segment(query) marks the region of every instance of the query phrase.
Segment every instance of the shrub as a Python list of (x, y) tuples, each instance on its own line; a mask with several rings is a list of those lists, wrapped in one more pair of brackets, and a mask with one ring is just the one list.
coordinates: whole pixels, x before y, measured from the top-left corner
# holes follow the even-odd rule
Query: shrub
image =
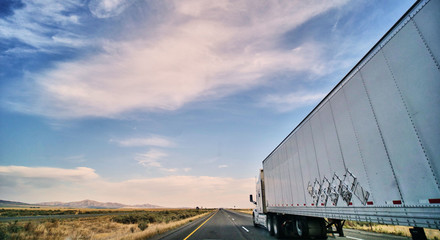
[(146, 222), (142, 222), (138, 224), (138, 228), (142, 231), (143, 231), (148, 228), (148, 224)]
[(30, 232), (35, 230), (36, 226), (36, 224), (32, 222), (27, 222), (24, 226), (25, 231)]
[(194, 210), (166, 210), (162, 211), (152, 211), (150, 212), (146, 211), (124, 215), (116, 216), (112, 217), (112, 221), (119, 223), (126, 224), (137, 224), (145, 222), (146, 223), (160, 223), (164, 222), (168, 223), (168, 222), (177, 220), (184, 219), (200, 214), (201, 213)]
[(8, 235), (6, 227), (2, 226), (0, 226), (0, 238), (1, 240), (6, 239), (10, 238), (9, 237), (9, 235)]
[(17, 225), (18, 221), (13, 222), (15, 223), (9, 223), (8, 227), (7, 231), (8, 229), (8, 232), (13, 233), (17, 233), (23, 230), (23, 227), (18, 225), (18, 223)]
[(59, 220), (55, 219), (56, 218), (52, 218), (47, 221), (49, 222), (46, 222), (46, 227), (49, 228), (57, 228), (59, 225)]

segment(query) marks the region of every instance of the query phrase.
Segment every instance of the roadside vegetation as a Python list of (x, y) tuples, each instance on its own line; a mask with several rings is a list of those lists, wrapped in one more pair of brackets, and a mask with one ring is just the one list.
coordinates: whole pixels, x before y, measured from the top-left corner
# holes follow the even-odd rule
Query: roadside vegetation
[[(344, 226), (345, 228), (354, 229), (373, 232), (380, 233), (391, 234), (400, 236), (411, 237), (409, 229), (412, 227), (393, 225), (385, 225), (373, 223), (354, 221), (346, 221), (345, 225)], [(425, 232), (428, 239), (433, 240), (440, 240), (440, 231), (436, 229), (431, 229), (425, 228)]]
[(172, 209), (168, 210), (152, 210), (134, 211), (125, 215), (112, 216), (110, 215), (94, 217), (87, 217), (75, 219), (60, 219), (50, 218), (42, 220), (0, 222), (0, 240), (5, 239), (22, 239), (26, 240), (37, 239), (68, 239), (72, 240), (77, 239), (125, 239), (129, 240), (140, 239), (146, 239), (155, 235), (165, 232), (194, 220), (210, 212), (209, 210), (181, 209), (179, 210)]
[[(46, 208), (42, 209), (24, 208), (0, 208), (0, 217), (12, 217), (31, 216), (35, 216), (58, 215), (68, 215), (91, 214), (98, 214), (121, 213), (130, 213), (134, 212), (145, 211), (138, 209), (125, 209), (127, 208), (119, 209), (82, 209), (60, 208)], [(164, 209), (152, 209), (148, 211), (159, 211)]]
[(252, 215), (253, 211), (253, 209), (232, 209), (232, 210), (243, 213)]

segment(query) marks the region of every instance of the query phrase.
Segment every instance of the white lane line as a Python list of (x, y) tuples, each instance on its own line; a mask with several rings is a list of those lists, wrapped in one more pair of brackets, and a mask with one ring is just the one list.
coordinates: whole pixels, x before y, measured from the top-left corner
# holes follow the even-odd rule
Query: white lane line
[(362, 240), (364, 239), (354, 237), (346, 236), (348, 238), (356, 240)]
[(241, 227), (247, 232), (249, 232), (248, 228), (247, 230), (244, 226)]

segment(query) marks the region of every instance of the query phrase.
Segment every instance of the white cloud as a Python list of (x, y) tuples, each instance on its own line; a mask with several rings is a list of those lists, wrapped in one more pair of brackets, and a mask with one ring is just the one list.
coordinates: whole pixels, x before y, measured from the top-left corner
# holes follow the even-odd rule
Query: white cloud
[(168, 154), (162, 151), (156, 149), (152, 149), (145, 153), (141, 153), (136, 155), (135, 160), (140, 164), (144, 166), (151, 167), (162, 167), (161, 162), (160, 164), (160, 159), (164, 157), (168, 156)]
[(71, 181), (79, 181), (96, 179), (98, 176), (93, 169), (85, 167), (78, 167), (74, 169), (65, 169), (46, 167), (33, 167), (15, 166), (0, 166), (0, 175), (4, 176), (41, 179), (49, 179)]
[(313, 93), (302, 91), (298, 91), (300, 92), (296, 92), (285, 94), (274, 95), (269, 95), (264, 98), (261, 104), (264, 106), (272, 108), (277, 110), (281, 112), (286, 112), (298, 108), (315, 104), (324, 98), (327, 95), (324, 93)]
[(153, 137), (143, 138), (132, 138), (121, 140), (117, 140), (111, 139), (110, 142), (115, 142), (121, 146), (127, 147), (144, 146), (168, 147), (174, 146), (174, 143), (164, 137), (160, 136), (151, 136)]
[(218, 168), (227, 168), (229, 166), (227, 165), (219, 165)]
[(149, 152), (136, 154), (135, 159), (139, 164), (145, 167), (154, 168), (158, 170), (162, 171), (166, 173), (176, 173), (180, 171), (187, 172), (191, 170), (191, 168), (185, 168), (181, 169), (175, 168), (167, 168), (163, 166), (161, 162), (163, 158), (167, 157), (169, 155), (165, 152), (157, 149), (152, 149), (148, 151)]
[[(126, 203), (127, 204), (150, 203), (168, 207), (193, 207), (197, 206), (212, 207), (230, 207), (234, 206), (251, 207), (246, 196), (254, 191), (254, 178), (234, 178), (199, 176), (171, 176), (155, 178), (142, 178), (116, 182), (106, 180), (95, 174), (93, 169), (81, 167), (74, 169), (50, 168), (11, 166), (0, 166), (0, 190), (3, 198), (33, 203), (47, 201), (68, 201), (88, 199)], [(92, 173), (93, 177), (74, 178), (62, 177), (62, 175), (77, 175), (71, 173)], [(50, 180), (47, 182), (35, 181), (35, 177), (43, 177)]]
[(93, 15), (98, 18), (106, 18), (116, 16), (123, 12), (126, 8), (130, 6), (135, 0), (91, 0), (89, 3), (89, 8)]
[(76, 155), (72, 156), (69, 156), (63, 159), (65, 160), (65, 161), (73, 163), (82, 163), (86, 161), (86, 159), (84, 155)]
[(69, 30), (69, 26), (75, 26), (79, 24), (79, 16), (72, 14), (67, 16), (65, 13), (72, 9), (82, 6), (81, 1), (73, 0), (57, 1), (45, 0), (25, 1), (25, 7), (15, 10), (13, 15), (6, 18), (0, 18), (0, 38), (11, 39), (18, 40), (35, 48), (30, 50), (28, 48), (9, 51), (9, 53), (17, 52), (19, 53), (36, 51), (43, 52), (53, 52), (53, 49), (60, 46), (67, 47), (79, 47), (87, 45), (93, 42), (86, 42), (83, 36), (72, 34)]
[[(344, 4), (346, 0), (332, 1), (290, 1), (269, 3), (243, 0), (215, 2), (199, 1), (170, 1), (174, 6), (169, 11), (161, 13), (168, 19), (155, 26), (151, 26), (155, 33), (153, 37), (114, 42), (106, 41), (108, 52), (85, 59), (59, 63), (52, 70), (28, 75), (36, 82), (28, 87), (34, 94), (24, 103), (11, 105), (14, 109), (56, 118), (74, 118), (91, 116), (106, 117), (121, 117), (134, 110), (142, 111), (175, 110), (191, 102), (206, 98), (217, 98), (262, 84), (267, 76), (278, 71), (304, 71), (314, 75), (322, 75), (328, 71), (320, 58), (322, 53), (319, 44), (309, 42), (290, 50), (279, 49), (276, 43), (285, 32), (303, 23), (313, 17), (334, 7)], [(126, 4), (119, 1), (102, 1), (100, 5), (103, 10), (117, 8)], [(139, 35), (151, 30), (139, 25)]]

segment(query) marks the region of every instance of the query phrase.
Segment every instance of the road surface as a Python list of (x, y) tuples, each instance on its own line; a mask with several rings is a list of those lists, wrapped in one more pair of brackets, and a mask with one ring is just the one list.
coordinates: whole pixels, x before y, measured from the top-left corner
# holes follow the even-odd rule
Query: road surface
[[(259, 240), (274, 239), (265, 229), (253, 226), (251, 216), (247, 214), (222, 209), (174, 230), (152, 238), (154, 240), (170, 240), (174, 239), (189, 240), (215, 239), (254, 240)], [(355, 230), (345, 229), (345, 237), (335, 237), (329, 236), (329, 240), (333, 239), (342, 240), (410, 240), (410, 238), (404, 237), (381, 234), (367, 232)]]

